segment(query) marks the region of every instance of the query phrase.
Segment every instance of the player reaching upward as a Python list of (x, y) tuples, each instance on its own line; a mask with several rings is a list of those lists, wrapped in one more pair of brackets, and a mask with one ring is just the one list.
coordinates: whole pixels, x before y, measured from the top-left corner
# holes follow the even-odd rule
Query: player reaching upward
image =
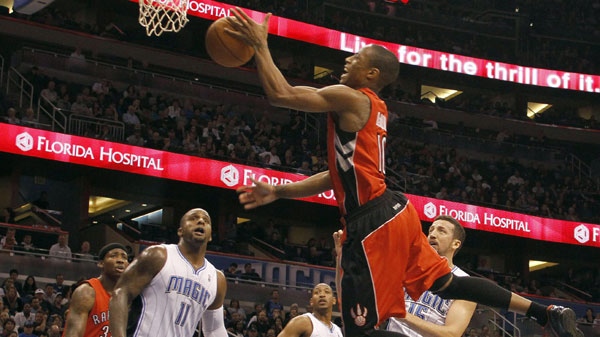
[(230, 20), (235, 30), (225, 30), (254, 47), (258, 75), (270, 104), (291, 109), (328, 114), (328, 154), (329, 170), (295, 183), (275, 186), (253, 180), (254, 186), (245, 186), (238, 189), (239, 199), (247, 210), (273, 202), (278, 199), (307, 197), (333, 189), (343, 218), (345, 236), (342, 251), (341, 304), (345, 335), (349, 337), (397, 334), (376, 328), (389, 317), (405, 317), (404, 289), (413, 298), (417, 298), (427, 289), (446, 299), (461, 299), (509, 310), (535, 318), (540, 325), (547, 326), (557, 337), (580, 337), (584, 335), (576, 327), (574, 311), (558, 306), (545, 306), (526, 299), (482, 278), (468, 277), (454, 277), (448, 264), (429, 244), (422, 230), (416, 210), (404, 194), (387, 189), (385, 181), (385, 146), (387, 142), (387, 105), (376, 95), (379, 91), (396, 80), (399, 70), (399, 63), (396, 55), (380, 45), (366, 45), (346, 60), (339, 84), (318, 88), (290, 85), (274, 63), (267, 42), (269, 13), (261, 25), (237, 7), (231, 11), (236, 18)]

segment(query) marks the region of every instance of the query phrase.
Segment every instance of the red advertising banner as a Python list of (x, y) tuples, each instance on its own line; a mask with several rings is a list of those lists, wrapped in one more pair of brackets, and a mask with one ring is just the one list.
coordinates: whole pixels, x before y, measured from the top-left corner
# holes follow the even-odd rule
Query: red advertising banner
[(465, 228), (480, 230), (543, 241), (563, 243), (596, 247), (600, 247), (600, 225), (582, 223), (545, 218), (484, 207), (413, 195), (407, 195), (419, 213), (421, 220), (426, 221), (432, 221), (436, 216), (447, 215), (457, 219)]
[[(338, 50), (354, 53), (367, 44), (379, 44), (396, 53), (400, 63), (492, 79), (528, 85), (600, 93), (600, 75), (595, 75), (569, 72), (516, 65), (478, 58), (408, 46), (367, 38), (335, 30), (280, 17), (272, 16), (270, 20), (269, 33), (274, 35), (297, 40)], [(207, 0), (189, 0), (188, 7), (188, 14), (206, 19), (215, 20), (221, 17), (228, 16), (233, 5)], [(245, 9), (246, 13), (255, 20), (261, 23), (266, 13)], [(129, 0), (135, 3), (139, 0)]]
[[(0, 151), (20, 155), (75, 164), (120, 171), (229, 189), (252, 184), (250, 177), (274, 185), (285, 184), (306, 179), (306, 176), (186, 155), (71, 135), (0, 123)], [(596, 247), (600, 247), (600, 225), (550, 219), (460, 203), (413, 195), (408, 195), (422, 221), (432, 221), (436, 216), (446, 214), (456, 218), (467, 228), (539, 240)], [(328, 205), (337, 206), (332, 190), (317, 196), (301, 199), (306, 201)]]
[[(126, 172), (216, 187), (232, 189), (242, 186), (252, 184), (250, 178), (276, 185), (297, 181), (307, 178), (302, 175), (225, 162), (203, 158), (94, 139), (5, 124), (0, 124), (0, 151), (15, 154), (63, 162)], [(329, 191), (320, 195), (302, 199), (308, 201), (331, 205), (336, 205), (333, 192)]]

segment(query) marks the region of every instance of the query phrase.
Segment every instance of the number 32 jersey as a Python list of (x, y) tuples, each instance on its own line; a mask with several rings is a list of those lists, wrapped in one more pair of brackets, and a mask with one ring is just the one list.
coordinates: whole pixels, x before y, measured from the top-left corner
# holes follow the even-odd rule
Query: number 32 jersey
[(163, 267), (141, 294), (142, 308), (137, 327), (134, 334), (135, 337), (153, 337), (157, 336), (166, 337), (192, 336), (198, 326), (203, 314), (216, 298), (217, 290), (217, 275), (215, 267), (206, 259), (203, 266), (196, 270), (181, 253), (176, 245), (163, 245), (167, 252), (167, 258)]

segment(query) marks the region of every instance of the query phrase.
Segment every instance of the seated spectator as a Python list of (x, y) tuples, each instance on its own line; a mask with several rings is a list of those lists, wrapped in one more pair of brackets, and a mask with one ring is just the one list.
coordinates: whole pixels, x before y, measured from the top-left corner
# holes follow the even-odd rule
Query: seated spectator
[(95, 259), (94, 255), (90, 253), (90, 249), (91, 249), (89, 241), (83, 241), (81, 245), (80, 251), (79, 253), (75, 253), (75, 256), (80, 259), (93, 261)]
[(35, 292), (38, 288), (36, 282), (35, 277), (31, 275), (29, 275), (26, 279), (23, 285), (23, 290), (21, 295), (25, 297), (26, 298), (32, 298), (35, 296)]
[(18, 294), (22, 294), (23, 287), (22, 283), (18, 280), (19, 274), (18, 270), (14, 268), (9, 271), (9, 278), (12, 279), (14, 285), (16, 289)]
[(17, 113), (16, 109), (11, 107), (7, 111), (7, 117), (6, 115), (5, 120), (8, 124), (12, 124), (17, 125), (21, 124), (21, 120), (17, 117)]
[(269, 319), (273, 319), (274, 317), (274, 312), (278, 314), (280, 314), (283, 309), (283, 305), (280, 302), (280, 295), (278, 290), (276, 289), (275, 289), (271, 291), (271, 298), (265, 303), (264, 308), (267, 312)]
[[(44, 295), (41, 297), (46, 303), (41, 304), (44, 308), (49, 310), (56, 296), (56, 293), (54, 288), (52, 284), (48, 283), (45, 287), (42, 294)], [(36, 289), (36, 297), (38, 293)]]
[(126, 142), (131, 145), (138, 146), (145, 146), (146, 141), (145, 140), (142, 135), (141, 125), (135, 125), (133, 130), (133, 134), (129, 135), (126, 139)]
[(44, 98), (49, 102), (53, 104), (55, 104), (56, 103), (58, 98), (58, 94), (55, 87), (56, 87), (56, 83), (52, 80), (50, 80), (47, 85), (47, 87), (40, 92), (40, 96)]
[(232, 262), (227, 269), (223, 270), (224, 274), (226, 278), (238, 278), (240, 275), (241, 274), (239, 270), (238, 269), (238, 264), (234, 262)]
[(2, 298), (3, 302), (5, 308), (7, 308), (11, 316), (13, 316), (19, 311), (23, 311), (23, 301), (19, 296), (15, 287), (13, 285), (6, 287), (6, 295)]
[(26, 234), (23, 236), (23, 240), (15, 249), (15, 250), (33, 253), (36, 251), (36, 248), (32, 242), (32, 237), (30, 234)]
[(244, 321), (246, 321), (247, 315), (246, 317), (246, 313), (244, 309), (240, 307), (239, 300), (235, 299), (231, 299), (230, 302), (229, 306), (227, 308), (228, 312), (232, 315), (233, 318), (233, 313), (236, 313), (240, 315), (240, 319)]
[(18, 334), (18, 331), (16, 326), (15, 321), (12, 317), (7, 318), (9, 319), (4, 320), (2, 328), (3, 328), (2, 335), (6, 337), (10, 337), (10, 334), (14, 333)]
[(297, 303), (294, 303), (290, 305), (290, 311), (285, 314), (284, 325), (284, 326), (292, 319), (300, 314), (299, 311), (299, 307)]
[(56, 244), (52, 245), (49, 251), (49, 255), (57, 259), (62, 259), (68, 261), (66, 262), (71, 262), (72, 255), (71, 250), (67, 243), (68, 241), (68, 234), (60, 234), (58, 237), (58, 241)]
[[(37, 297), (34, 296), (31, 300), (30, 302), (31, 308), (32, 313), (41, 315), (42, 316), (46, 311), (42, 306), (43, 300), (41, 300)], [(41, 289), (37, 289), (36, 292), (40, 290), (43, 295), (43, 290)]]
[(245, 280), (258, 281), (262, 281), (260, 275), (253, 270), (252, 265), (251, 263), (246, 263), (244, 267), (244, 272), (240, 275), (240, 279)]
[[(63, 301), (64, 295), (63, 297), (62, 293), (57, 293), (55, 298), (54, 301), (50, 307), (49, 312), (50, 315), (56, 315), (59, 317), (64, 317), (65, 311), (66, 311), (68, 307), (64, 305), (63, 306)], [(58, 325), (62, 327), (62, 324)]]
[(25, 324), (26, 322), (30, 322), (31, 324), (32, 329), (33, 327), (33, 322), (35, 318), (35, 313), (32, 313), (31, 308), (31, 304), (29, 303), (24, 303), (23, 305), (23, 309), (22, 311), (18, 311), (14, 316), (15, 322), (17, 326), (17, 329), (22, 328)]
[(23, 323), (23, 332), (22, 332), (17, 336), (20, 337), (38, 337), (38, 335), (34, 334), (34, 327), (35, 323), (32, 321), (28, 320)]
[(33, 332), (36, 335), (40, 336), (44, 333), (45, 334), (46, 333), (47, 323), (47, 314), (44, 312), (40, 313), (36, 313)]
[(247, 326), (250, 327), (252, 322), (256, 322), (257, 316), (259, 312), (263, 310), (263, 305), (260, 303), (255, 303), (254, 306), (254, 311), (249, 314), (247, 314), (248, 321)]
[(58, 295), (59, 294), (65, 295), (66, 291), (68, 287), (64, 283), (64, 275), (59, 273), (55, 277), (55, 282), (50, 284), (54, 289), (54, 293)]
[(8, 228), (7, 231), (6, 236), (3, 237), (0, 241), (0, 249), (7, 250), (13, 250), (13, 249), (16, 244), (16, 240), (15, 236), (16, 232), (16, 229), (12, 228)]

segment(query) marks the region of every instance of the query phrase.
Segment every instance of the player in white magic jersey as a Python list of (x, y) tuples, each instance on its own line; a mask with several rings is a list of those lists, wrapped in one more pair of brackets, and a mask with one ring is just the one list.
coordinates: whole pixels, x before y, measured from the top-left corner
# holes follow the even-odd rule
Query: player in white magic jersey
[(142, 309), (133, 337), (173, 337), (192, 336), (201, 322), (203, 335), (207, 337), (227, 337), (223, 316), (223, 303), (227, 286), (224, 274), (213, 266), (205, 257), (208, 242), (211, 240), (212, 229), (210, 216), (205, 210), (197, 208), (189, 211), (181, 218), (178, 230), (179, 241), (178, 245), (158, 245), (147, 248), (125, 271), (116, 286), (110, 305), (110, 329), (113, 337), (126, 337), (126, 329), (128, 317), (128, 307), (134, 298), (141, 294)]
[(324, 283), (320, 283), (313, 288), (312, 295), (310, 299), (310, 304), (313, 309), (313, 313), (308, 313), (294, 317), (285, 327), (277, 337), (343, 337), (341, 329), (332, 322), (332, 315), (333, 307), (336, 303), (336, 299), (330, 286)]
[[(459, 300), (446, 300), (426, 290), (416, 302), (407, 295), (405, 300), (407, 313), (404, 319), (392, 318), (388, 322), (387, 330), (401, 333), (409, 337), (433, 336), (438, 337), (458, 337), (462, 336), (470, 321), (476, 307), (476, 303)], [(429, 243), (441, 256), (446, 257), (454, 275), (459, 276), (467, 276), (469, 275), (453, 264), (453, 257), (461, 247), (466, 237), (464, 229), (457, 220), (448, 216), (438, 216), (429, 228), (428, 237)]]

